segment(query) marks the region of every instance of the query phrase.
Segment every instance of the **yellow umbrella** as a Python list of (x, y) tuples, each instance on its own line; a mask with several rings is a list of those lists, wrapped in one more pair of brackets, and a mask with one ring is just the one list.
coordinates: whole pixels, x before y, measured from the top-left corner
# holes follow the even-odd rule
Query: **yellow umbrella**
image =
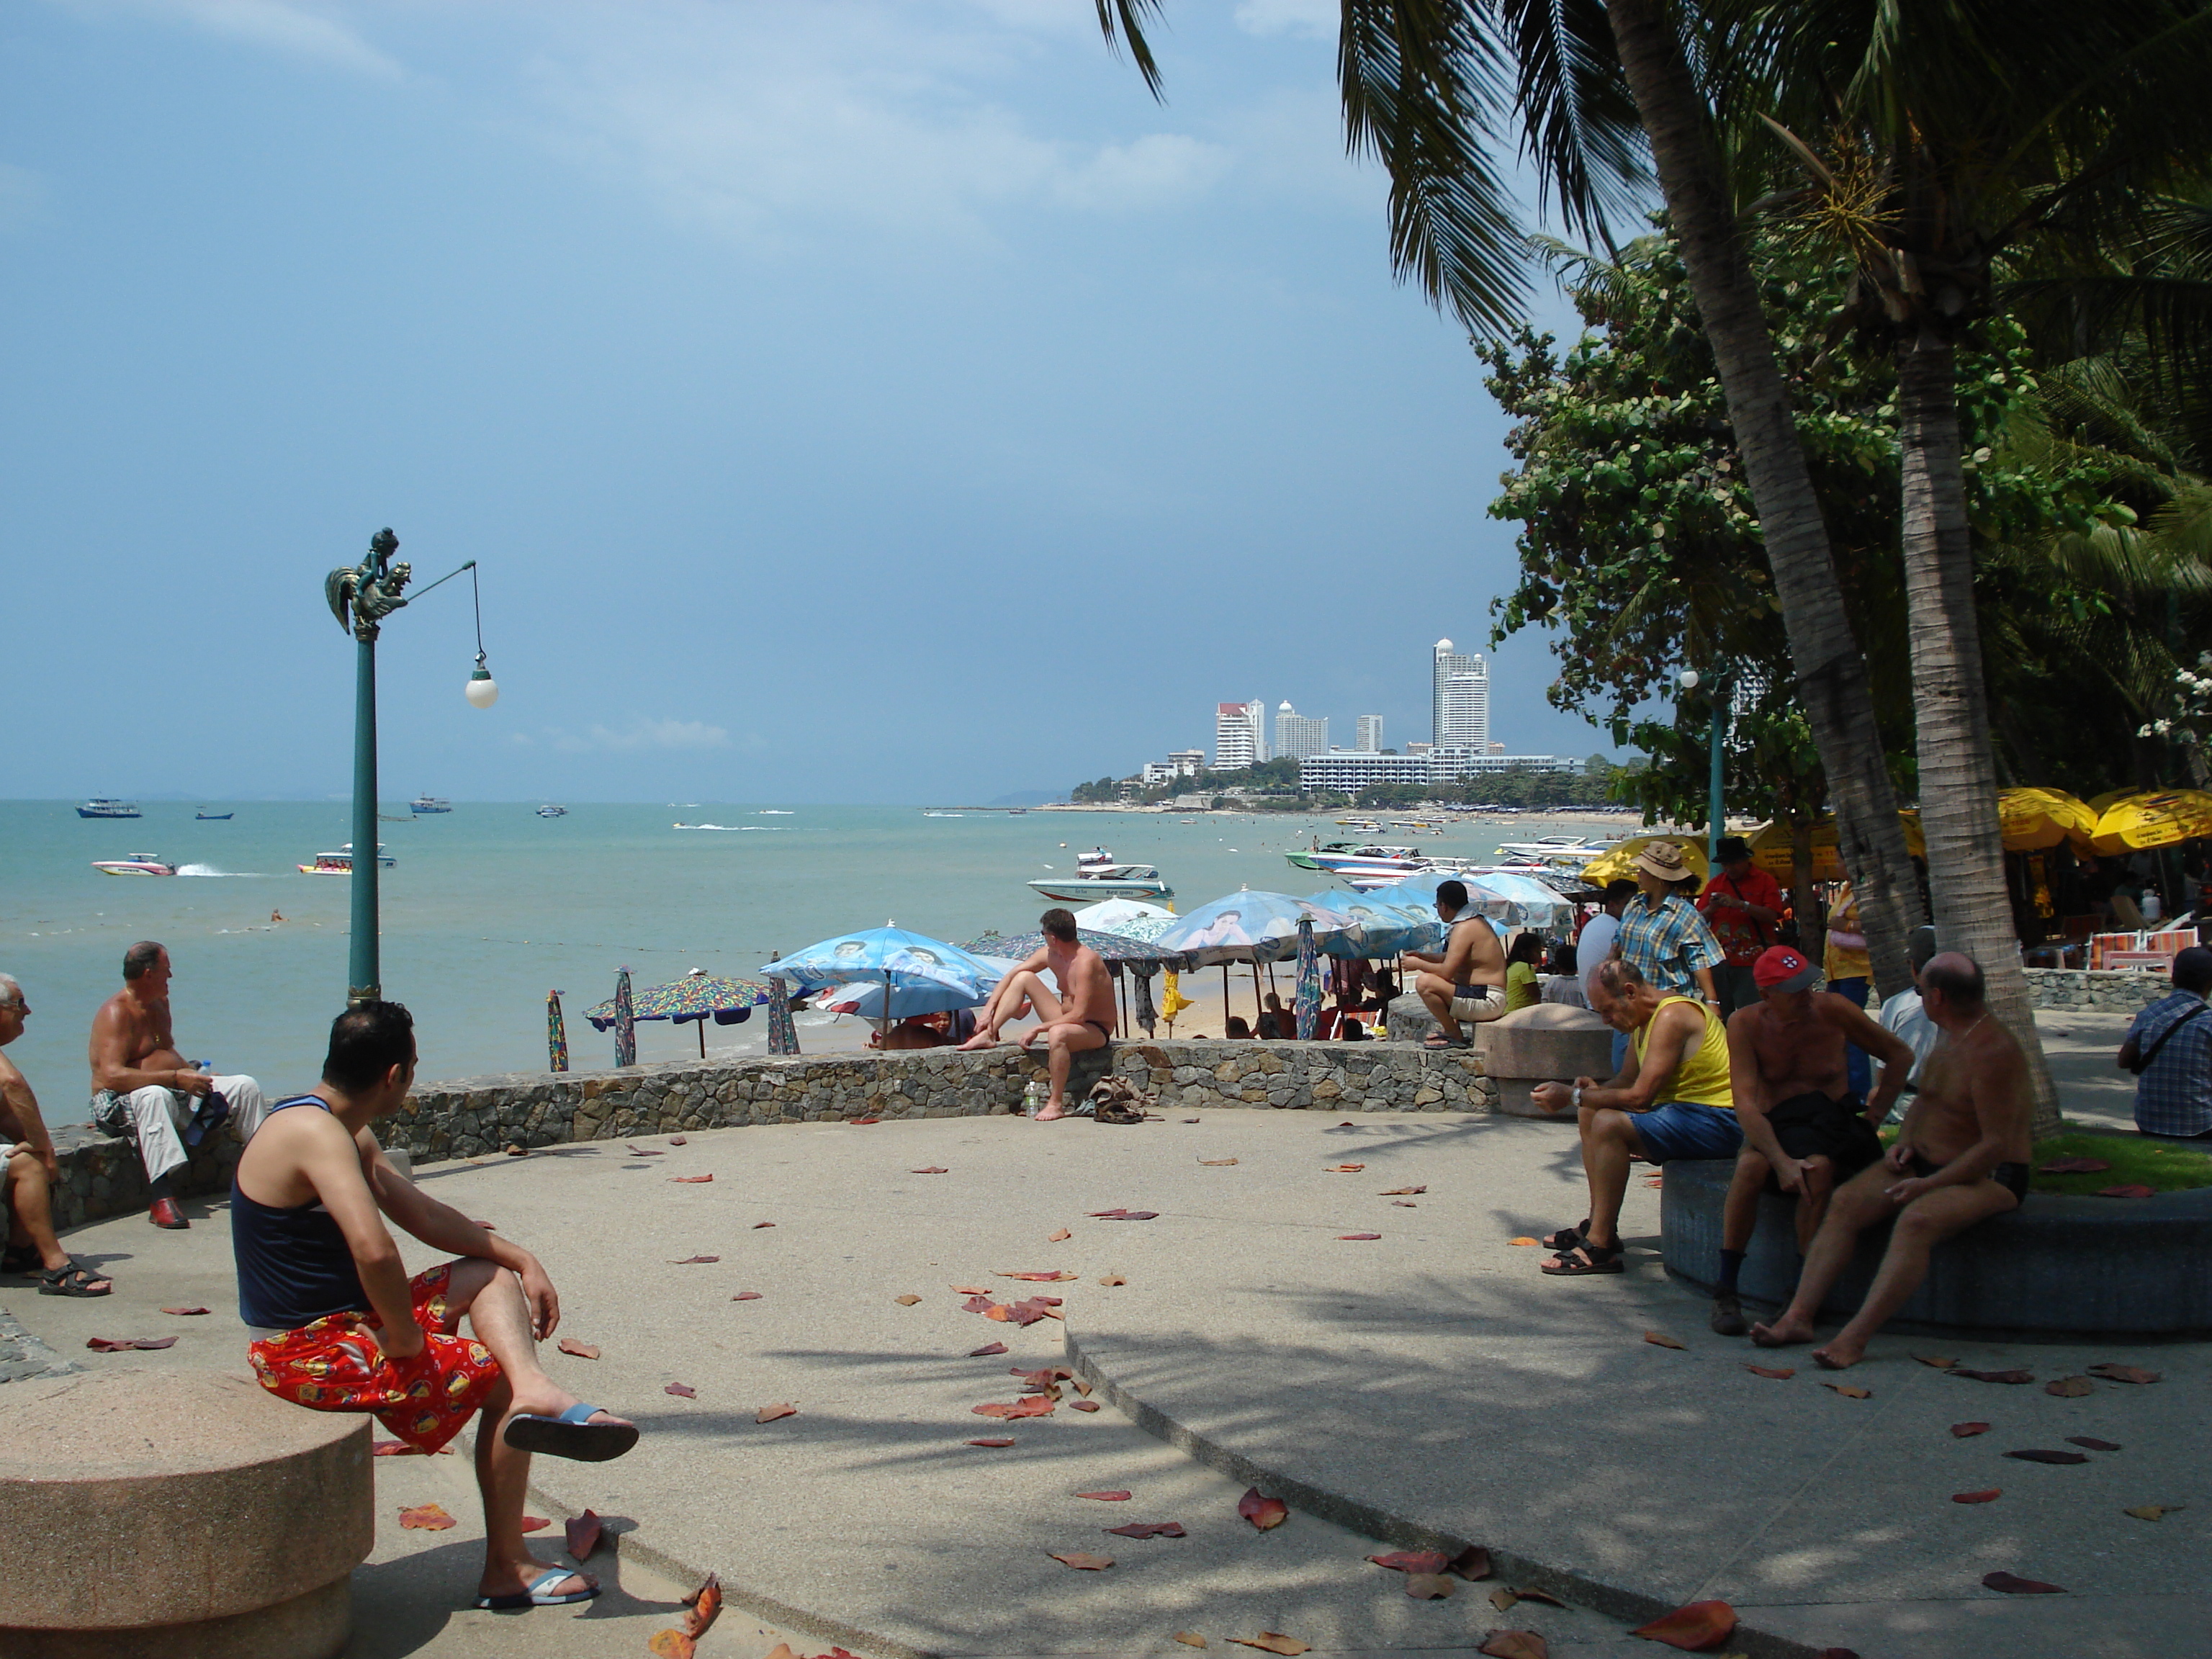
[(2104, 854), (2151, 848), (2212, 836), (2212, 793), (2184, 789), (2161, 793), (2141, 792), (2115, 799), (2100, 813), (2091, 840), (2096, 851)]
[(1616, 878), (1635, 878), (1634, 858), (1638, 852), (1655, 842), (1663, 842), (1677, 847), (1688, 867), (1702, 879), (1709, 874), (1710, 867), (1703, 839), (1668, 835), (1652, 835), (1631, 838), (1583, 866), (1580, 878), (1586, 884), (1601, 888)]
[(2100, 812), (2063, 790), (2037, 787), (2020, 787), (2002, 791), (1997, 799), (2003, 848), (2009, 853), (2046, 849), (2069, 839), (2086, 850), (2097, 827)]
[[(1748, 838), (1755, 864), (1784, 882), (1793, 878), (1795, 856), (1791, 829), (1786, 824), (1776, 820), (1762, 826)], [(1840, 860), (1838, 821), (1832, 815), (1819, 819), (1812, 831), (1813, 880), (1822, 881), (1844, 880), (1850, 878)], [(1909, 851), (1914, 856), (1925, 858), (1925, 848), (1917, 809), (1907, 809), (1899, 813)]]

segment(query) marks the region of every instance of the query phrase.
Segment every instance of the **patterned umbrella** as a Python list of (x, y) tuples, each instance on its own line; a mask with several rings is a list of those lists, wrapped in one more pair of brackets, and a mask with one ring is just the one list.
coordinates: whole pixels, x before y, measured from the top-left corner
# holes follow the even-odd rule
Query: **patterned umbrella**
[(1419, 872), (1376, 892), (1395, 902), (1432, 907), (1437, 888), (1444, 880), (1459, 879), (1468, 890), (1470, 908), (1497, 925), (1549, 927), (1573, 913), (1574, 902), (1536, 878), (1519, 873), (1493, 871), (1479, 876), (1455, 876), (1449, 872)]
[(1298, 1040), (1310, 1041), (1314, 1039), (1321, 1000), (1321, 988), (1317, 951), (1311, 921), (1302, 919), (1297, 925), (1297, 972), (1294, 1005)]
[(771, 1054), (795, 1055), (800, 1053), (795, 1026), (791, 1012), (787, 983), (781, 976), (771, 976), (769, 981), (770, 994), (769, 1006), (769, 1051)]
[[(708, 975), (703, 969), (696, 969), (677, 981), (634, 992), (630, 1016), (636, 1020), (668, 1020), (682, 1023), (714, 1017), (718, 1024), (742, 1024), (752, 1008), (768, 1004), (770, 988), (758, 981)], [(586, 1011), (585, 1017), (604, 1031), (617, 1018), (617, 1004), (612, 1000)]]
[(1440, 948), (1443, 929), (1432, 909), (1411, 898), (1401, 897), (1395, 888), (1368, 893), (1333, 890), (1313, 895), (1308, 902), (1345, 920), (1346, 931), (1325, 941), (1325, 953), (1341, 959), (1386, 959), (1409, 951), (1432, 951)]
[(632, 1005), (630, 971), (626, 965), (619, 969), (613, 1003), (613, 1024), (616, 1038), (615, 1064), (618, 1067), (636, 1065), (636, 1041)]
[(555, 1073), (567, 1073), (570, 1066), (560, 991), (556, 988), (549, 991), (547, 1009), (550, 1070)]
[[(761, 973), (788, 978), (811, 990), (858, 981), (879, 983), (890, 992), (930, 992), (940, 999), (932, 1005), (938, 1009), (973, 1006), (984, 1000), (1002, 974), (958, 946), (889, 925), (826, 939), (763, 966)], [(892, 1015), (888, 1012), (879, 1017), (886, 1024)]]
[[(1132, 1017), (1136, 1024), (1142, 1025), (1148, 1037), (1153, 1035), (1156, 1024), (1159, 1017), (1152, 995), (1152, 974), (1147, 973), (1133, 975), (1133, 1006)], [(1170, 973), (1164, 977), (1172, 982), (1174, 975)]]
[(1345, 930), (1345, 920), (1289, 895), (1244, 889), (1182, 915), (1153, 942), (1162, 949), (1187, 957), (1198, 965), (1245, 962), (1273, 962), (1294, 950), (1298, 921), (1310, 920), (1317, 937), (1338, 934)]
[[(1078, 927), (1078, 940), (1108, 962), (1156, 963), (1177, 960), (1176, 955), (1137, 939), (1113, 932), (1100, 932)], [(967, 943), (963, 948), (969, 952), (1022, 961), (1043, 947), (1045, 934), (1036, 930), (1004, 937), (993, 931)]]

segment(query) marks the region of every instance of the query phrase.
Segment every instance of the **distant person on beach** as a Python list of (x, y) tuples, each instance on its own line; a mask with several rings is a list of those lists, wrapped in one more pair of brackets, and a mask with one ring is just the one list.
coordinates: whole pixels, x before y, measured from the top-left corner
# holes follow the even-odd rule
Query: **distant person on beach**
[[(1792, 947), (1777, 945), (1763, 951), (1753, 967), (1761, 1000), (1730, 1017), (1727, 1024), (1733, 1097), (1743, 1141), (1724, 1206), (1720, 1270), (1710, 1327), (1720, 1335), (1742, 1335), (1747, 1328), (1737, 1296), (1740, 1270), (1755, 1230), (1759, 1197), (1765, 1190), (1796, 1195), (1796, 1250), (1802, 1255), (1821, 1224), (1833, 1188), (1881, 1158), (1878, 1133), (1912, 1067), (1912, 1050), (1901, 1038), (1881, 1028), (1848, 999), (1814, 988), (1821, 970)], [(1865, 1100), (1850, 1093), (1846, 1052), (1854, 1042), (1881, 1061), (1881, 1079)]]
[(1505, 1012), (1510, 1013), (1522, 1008), (1537, 1006), (1542, 1000), (1537, 967), (1543, 952), (1544, 940), (1534, 930), (1524, 930), (1516, 935), (1506, 952), (1506, 972), (1504, 988)]
[(94, 1016), (89, 1042), (93, 1120), (106, 1133), (134, 1134), (150, 1188), (149, 1221), (159, 1228), (180, 1231), (190, 1224), (174, 1203), (169, 1178), (188, 1161), (188, 1151), (228, 1123), (240, 1142), (249, 1140), (267, 1110), (264, 1094), (251, 1075), (211, 1075), (181, 1059), (173, 1032), (169, 989), (172, 970), (168, 952), (157, 942), (142, 941), (131, 946), (123, 958), (124, 986)]
[(2212, 990), (2212, 950), (2193, 945), (2176, 952), (2171, 968), (2172, 993), (2142, 1010), (2131, 1023), (2118, 1055), (2120, 1067), (2137, 1075), (2133, 1117), (2139, 1133), (2158, 1136), (2199, 1139), (2212, 1137), (2212, 1009), (2208, 1009), (2207, 993)]
[[(1111, 980), (1102, 957), (1080, 942), (1073, 914), (1062, 907), (1045, 911), (1039, 921), (1045, 936), (1042, 946), (1000, 983), (979, 1020), (975, 1035), (960, 1047), (977, 1050), (998, 1044), (1002, 1026), (1018, 1018), (1026, 1004), (1042, 1023), (1023, 1036), (1019, 1045), (1027, 1049), (1041, 1035), (1048, 1042), (1050, 1095), (1034, 1121), (1053, 1121), (1066, 1115), (1066, 1086), (1074, 1054), (1106, 1046), (1111, 1038), (1115, 1007)], [(1048, 969), (1061, 991), (1057, 996), (1041, 976)]]
[(281, 909), (273, 908), (270, 920), (271, 924), (282, 924), (286, 919), (281, 915)]
[(1264, 1010), (1261, 1017), (1258, 1034), (1262, 1039), (1294, 1040), (1297, 1035), (1295, 1014), (1284, 1008), (1279, 994), (1271, 992), (1266, 994)]
[[(535, 1255), (423, 1193), (382, 1154), (370, 1126), (403, 1109), (418, 1060), (410, 1014), (400, 1004), (371, 1000), (346, 1010), (333, 1024), (319, 1086), (276, 1103), (237, 1164), (232, 1188), (232, 1224), (241, 1319), (253, 1333), (247, 1355), (261, 1386), (287, 1401), (320, 1411), (368, 1413), (414, 1450), (434, 1455), (481, 1413), (475, 1459), (488, 1534), (476, 1607), (503, 1612), (586, 1601), (599, 1593), (596, 1579), (535, 1559), (524, 1539), (522, 1511), (533, 1451), (593, 1462), (623, 1455), (639, 1438), (635, 1426), (557, 1388), (538, 1364), (535, 1345), (551, 1337), (561, 1316), (556, 1289)], [(454, 1259), (408, 1279), (387, 1223)], [(474, 1340), (457, 1334), (465, 1314)]]
[[(40, 1295), (85, 1297), (107, 1295), (113, 1288), (111, 1280), (92, 1274), (62, 1249), (52, 1226), (50, 1192), (59, 1176), (56, 1151), (29, 1082), (4, 1054), (0, 1052), (0, 1196), (4, 1198), (9, 1218), (7, 1246), (0, 1259), (0, 1274), (38, 1274)], [(0, 1050), (22, 1035), (30, 1010), (21, 985), (10, 975), (0, 973)]]
[(1498, 935), (1486, 919), (1468, 909), (1469, 893), (1462, 882), (1449, 878), (1437, 885), (1433, 906), (1448, 929), (1442, 953), (1405, 951), (1403, 960), (1418, 967), (1413, 988), (1441, 1028), (1423, 1041), (1428, 1049), (1467, 1048), (1472, 1038), (1461, 1031), (1459, 1022), (1487, 1023), (1501, 1018), (1507, 1011), (1505, 996), (1506, 962)]
[(1984, 972), (1972, 959), (1955, 951), (1933, 957), (1921, 978), (1927, 1013), (1948, 1039), (1931, 1054), (1898, 1138), (1883, 1158), (1837, 1190), (1804, 1264), (1792, 1303), (1773, 1322), (1753, 1327), (1753, 1341), (1765, 1347), (1813, 1341), (1819, 1310), (1853, 1257), (1862, 1231), (1894, 1217), (1887, 1249), (1864, 1304), (1841, 1331), (1812, 1356), (1825, 1369), (1841, 1370), (1862, 1360), (1868, 1340), (1921, 1284), (1934, 1246), (1990, 1216), (2018, 1208), (2026, 1197), (2031, 1167), (2031, 1105), (2027, 1065), (2019, 1042), (1986, 1007)]
[(1760, 1000), (1753, 979), (1753, 967), (1762, 951), (1778, 944), (1784, 901), (1776, 878), (1754, 864), (1748, 842), (1740, 836), (1722, 838), (1717, 846), (1717, 867), (1695, 903), (1724, 952), (1725, 961), (1713, 969), (1723, 1018)]
[(871, 1035), (870, 1046), (883, 1051), (900, 1051), (925, 1049), (948, 1045), (951, 1040), (939, 1023), (942, 1016), (911, 1016), (891, 1026), (888, 1032)]

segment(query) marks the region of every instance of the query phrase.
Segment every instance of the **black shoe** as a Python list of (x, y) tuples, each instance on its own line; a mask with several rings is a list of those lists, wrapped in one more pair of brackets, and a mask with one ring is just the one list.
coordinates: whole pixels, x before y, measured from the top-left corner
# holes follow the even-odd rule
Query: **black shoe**
[(1747, 1333), (1748, 1324), (1741, 1311), (1738, 1294), (1732, 1291), (1722, 1291), (1715, 1295), (1710, 1328), (1714, 1333), (1726, 1336), (1741, 1336)]

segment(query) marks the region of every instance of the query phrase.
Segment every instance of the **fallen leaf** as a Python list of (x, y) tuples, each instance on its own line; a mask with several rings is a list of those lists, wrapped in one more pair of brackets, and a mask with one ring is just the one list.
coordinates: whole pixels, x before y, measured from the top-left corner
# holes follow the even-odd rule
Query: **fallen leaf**
[(1375, 1232), (1362, 1232), (1347, 1235), (1338, 1236), (1340, 1242), (1370, 1242), (1379, 1240), (1383, 1236)]
[(1097, 1402), (1087, 1400), (1079, 1400), (1069, 1403), (1071, 1409), (1087, 1413), (1101, 1411), (1101, 1407)]
[(685, 1633), (695, 1638), (703, 1634), (713, 1625), (721, 1608), (723, 1598), (718, 1576), (710, 1573), (690, 1601), (690, 1611), (687, 1614), (684, 1626)]
[(738, 1302), (762, 1298), (762, 1293), (747, 1291), (732, 1295), (732, 1300)]
[(968, 1357), (985, 1357), (1004, 1354), (1009, 1351), (1004, 1342), (994, 1342), (969, 1352)]
[(696, 1644), (693, 1638), (682, 1631), (670, 1627), (657, 1632), (648, 1639), (647, 1650), (660, 1659), (696, 1659)]
[(721, 1259), (718, 1255), (695, 1255), (695, 1256), (672, 1261), (670, 1265), (694, 1265), (718, 1263)]
[(1072, 1380), (1073, 1374), (1068, 1368), (1062, 1366), (1046, 1367), (1027, 1370), (1018, 1366), (1010, 1369), (1010, 1374), (1020, 1378), (1034, 1387), (1042, 1387), (1060, 1380)]
[(1648, 1329), (1644, 1334), (1644, 1340), (1646, 1343), (1678, 1351), (1685, 1351), (1685, 1345), (1664, 1333)]
[(2141, 1199), (2156, 1196), (2156, 1189), (2146, 1185), (2136, 1184), (2125, 1184), (2098, 1189), (2096, 1195), (2121, 1199)]
[(916, 1175), (943, 1175), (950, 1172), (948, 1169), (938, 1165), (913, 1169), (910, 1172)]
[(1560, 1599), (1547, 1591), (1528, 1587), (1519, 1587), (1514, 1591), (1519, 1600), (1534, 1601), (1559, 1607), (1564, 1608), (1565, 1605)]
[(1110, 1286), (1124, 1285), (1128, 1282), (1125, 1276), (1109, 1273), (1102, 1277), (1098, 1282), (1103, 1285)]
[(1478, 1546), (1469, 1546), (1451, 1560), (1448, 1569), (1468, 1581), (1477, 1581), (1488, 1577), (1492, 1571), (1492, 1565), (1487, 1549)]
[(1049, 1235), (1048, 1242), (1062, 1242), (1071, 1239), (1073, 1236), (1069, 1230), (1062, 1228)]
[(1794, 1368), (1774, 1368), (1749, 1364), (1746, 1364), (1744, 1369), (1757, 1376), (1771, 1380), (1789, 1380), (1796, 1375)]
[(1992, 1425), (1985, 1422), (1963, 1422), (1951, 1425), (1950, 1431), (1954, 1437), (1970, 1437), (1987, 1432)]
[(2088, 1459), (2083, 1453), (2039, 1449), (2029, 1449), (2008, 1451), (2003, 1456), (2023, 1461), (2057, 1465), (2077, 1465), (2087, 1462)]
[(1238, 1500), (1237, 1510), (1239, 1515), (1251, 1522), (1257, 1530), (1266, 1531), (1281, 1524), (1288, 1516), (1287, 1506), (1281, 1500), (1263, 1496), (1253, 1486)]
[[(1182, 1123), (1195, 1125), (1201, 1121), (1200, 1118), (1194, 1117), (1181, 1120)], [(1202, 1642), (1198, 1645), (1203, 1645)]]
[(880, 1119), (875, 1116), (866, 1116), (846, 1121), (854, 1127), (864, 1127), (878, 1123)]
[(412, 1508), (403, 1508), (398, 1514), (399, 1525), (404, 1529), (439, 1530), (449, 1529), (457, 1524), (456, 1520), (435, 1502)]
[(1392, 1189), (1388, 1189), (1378, 1195), (1394, 1197), (1410, 1197), (1425, 1194), (1427, 1188), (1425, 1185), (1420, 1185)]
[(1951, 1499), (1954, 1504), (1978, 1504), (1993, 1501), (2002, 1495), (2001, 1489), (1993, 1489), (1954, 1493)]
[(994, 1449), (1009, 1447), (1018, 1443), (1012, 1437), (984, 1437), (968, 1440), (965, 1443), (971, 1446)]
[(1054, 1401), (1039, 1395), (1032, 1395), (1018, 1401), (987, 1404), (970, 1408), (974, 1413), (1006, 1419), (1041, 1416), (1051, 1413), (1055, 1408)]
[(1092, 1383), (1087, 1380), (1073, 1379), (1073, 1385), (1083, 1396), (1087, 1398), (1094, 1392)]
[(787, 1643), (781, 1643), (769, 1652), (764, 1659), (799, 1659)]
[(1109, 1534), (1139, 1539), (1159, 1537), (1182, 1538), (1188, 1535), (1182, 1523), (1173, 1522), (1157, 1523), (1133, 1523), (1119, 1527), (1102, 1529)]
[(920, 1296), (912, 1294), (902, 1294), (892, 1299), (899, 1305), (910, 1307), (918, 1304), (922, 1299)]
[(372, 1455), (377, 1457), (416, 1455), (422, 1455), (420, 1449), (399, 1440), (373, 1440)]
[(1392, 1571), (1410, 1573), (1436, 1574), (1444, 1571), (1449, 1559), (1442, 1551), (1401, 1551), (1384, 1555), (1371, 1555), (1364, 1559), (1373, 1564)]
[(995, 1276), (1030, 1282), (1053, 1283), (1072, 1280), (1079, 1277), (1076, 1273), (1065, 1270), (999, 1272)]
[(1127, 1501), (1132, 1496), (1130, 1492), (1124, 1490), (1103, 1490), (1089, 1492), (1082, 1492), (1073, 1494), (1078, 1498), (1098, 1501), (1116, 1502)]
[(548, 1518), (525, 1515), (521, 1519), (520, 1530), (526, 1534), (542, 1530), (550, 1526), (551, 1522)]
[(506, 1155), (509, 1157), (523, 1157), (527, 1155), (527, 1149), (519, 1144), (510, 1144), (505, 1149)]
[[(1183, 1644), (1200, 1649), (1207, 1647), (1207, 1642), (1205, 1637), (1194, 1632), (1183, 1631), (1174, 1633), (1173, 1639)], [(1194, 1123), (1199, 1120), (1185, 1120)]]
[(1512, 1238), (1507, 1241), (1511, 1247), (1540, 1247), (1540, 1240), (1533, 1237), (1523, 1236)]
[(1257, 1638), (1227, 1638), (1233, 1643), (1269, 1651), (1292, 1659), (1309, 1651), (1310, 1644), (1283, 1633), (1262, 1631)]
[(1735, 1630), (1737, 1621), (1734, 1609), (1723, 1600), (1705, 1600), (1687, 1604), (1630, 1633), (1689, 1651), (1705, 1651), (1718, 1647)]
[(1435, 1600), (1449, 1598), (1455, 1593), (1452, 1580), (1438, 1573), (1413, 1573), (1407, 1575), (1405, 1583), (1406, 1594), (1412, 1599)]
[(1103, 1571), (1114, 1565), (1114, 1559), (1082, 1552), (1050, 1553), (1051, 1558), (1060, 1561), (1070, 1568), (1085, 1571)]
[(1649, 1188), (1658, 1189), (1663, 1187), (1663, 1178), (1655, 1178), (1646, 1179), (1644, 1184)]
[(596, 1360), (601, 1357), (601, 1348), (572, 1338), (563, 1337), (557, 1345), (558, 1351), (562, 1353), (586, 1359)]
[(951, 1285), (947, 1287), (957, 1294), (973, 1297), (980, 1296), (988, 1297), (991, 1293), (991, 1287)]
[(1946, 1373), (1949, 1376), (1996, 1383), (2019, 1385), (2031, 1383), (2035, 1380), (2032, 1373), (2024, 1370), (1977, 1370), (1963, 1367), (1954, 1367)]
[(1236, 1165), (1238, 1161), (1236, 1158), (1214, 1160), (1200, 1159), (1197, 1161), (1202, 1167), (1224, 1167)]
[(2121, 1444), (2092, 1437), (2078, 1436), (2067, 1437), (2070, 1443), (2099, 1452), (2117, 1452), (2122, 1449)]
[(2094, 1386), (2087, 1376), (2069, 1376), (2046, 1383), (2044, 1391), (2048, 1395), (2059, 1397), (2075, 1398), (2087, 1396), (2094, 1392)]
[(1512, 1589), (1503, 1585), (1492, 1590), (1488, 1599), (1494, 1607), (1501, 1613), (1508, 1611), (1517, 1603), (1519, 1598)]
[(1363, 1164), (1354, 1164), (1348, 1163), (1326, 1168), (1322, 1172), (1332, 1173), (1351, 1173), (1362, 1171), (1366, 1166)]
[(1352, 1120), (1346, 1120), (1341, 1121), (1335, 1127), (1341, 1128), (1350, 1128), (1357, 1127)]
[(687, 1385), (678, 1382), (672, 1382), (665, 1387), (664, 1392), (668, 1395), (688, 1399), (696, 1398), (696, 1390)]
[(673, 1182), (679, 1184), (701, 1184), (712, 1182), (714, 1178), (712, 1173), (690, 1176), (668, 1178)]
[(1994, 1571), (1985, 1575), (1981, 1581), (1986, 1589), (2009, 1594), (2066, 1594), (2061, 1587), (2044, 1582), (2020, 1577), (2006, 1571)]
[(670, 1146), (679, 1146), (688, 1144), (687, 1137), (678, 1135), (672, 1138), (669, 1143)]
[(2160, 1374), (2137, 1367), (2109, 1362), (2091, 1364), (2086, 1368), (2089, 1375), (2112, 1381), (2133, 1384), (2150, 1384), (2160, 1381)]
[(657, 1157), (665, 1155), (662, 1151), (653, 1149), (648, 1149), (630, 1146), (627, 1149), (631, 1155), (640, 1157)]
[(137, 1350), (154, 1351), (164, 1350), (174, 1345), (178, 1339), (173, 1336), (155, 1339), (111, 1339), (94, 1337), (87, 1340), (86, 1347), (95, 1352), (110, 1352)]
[(202, 1306), (193, 1307), (165, 1307), (161, 1310), (165, 1314), (180, 1316), (204, 1316), (209, 1314), (210, 1309)]
[(763, 1424), (796, 1414), (797, 1408), (790, 1403), (781, 1402), (761, 1407), (756, 1413), (756, 1422)]
[(2152, 1522), (2160, 1521), (2165, 1513), (2173, 1512), (2187, 1506), (2178, 1504), (2147, 1504), (2124, 1509), (2123, 1512), (2132, 1517)]
[(1844, 1397), (1857, 1400), (1871, 1398), (1871, 1390), (1855, 1385), (1823, 1382), (1822, 1386)]
[(2107, 1170), (2112, 1167), (2108, 1161), (2091, 1158), (2070, 1157), (2051, 1161), (2038, 1167), (2037, 1173), (2049, 1175), (2096, 1173)]
[(768, 1221), (763, 1221), (753, 1224), (753, 1230), (758, 1230), (773, 1227), (777, 1224)]
[(1920, 1364), (1941, 1370), (1951, 1370), (1960, 1363), (1953, 1358), (1914, 1354), (1910, 1356)]
[(1479, 1652), (1493, 1659), (1549, 1659), (1547, 1644), (1542, 1637), (1534, 1632), (1507, 1630), (1494, 1630), (1486, 1633)]
[(1089, 1213), (1095, 1218), (1133, 1221), (1143, 1221), (1157, 1218), (1158, 1212), (1117, 1209)]

